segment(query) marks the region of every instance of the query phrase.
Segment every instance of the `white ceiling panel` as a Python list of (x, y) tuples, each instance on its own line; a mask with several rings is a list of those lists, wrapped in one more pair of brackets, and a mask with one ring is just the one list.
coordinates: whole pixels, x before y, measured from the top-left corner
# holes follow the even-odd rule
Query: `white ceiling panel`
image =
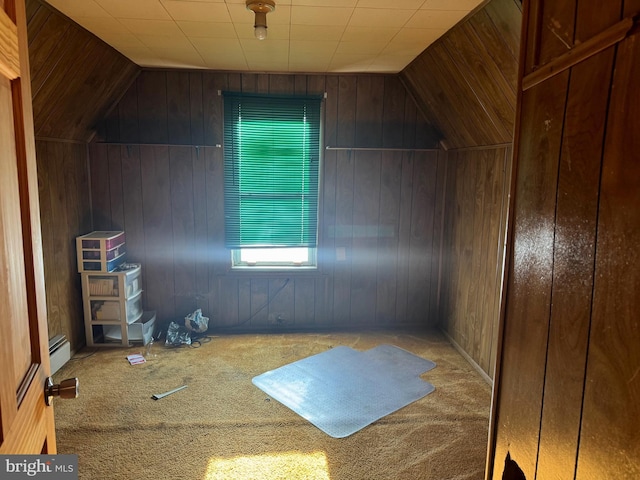
[(246, 0), (45, 0), (51, 5), (141, 66), (146, 67), (192, 68), (265, 72), (399, 72), (435, 40), (485, 2), (481, 0), (332, 0), (276, 0), (276, 10), (267, 14), (268, 36), (262, 42), (253, 36), (254, 13), (246, 9)]

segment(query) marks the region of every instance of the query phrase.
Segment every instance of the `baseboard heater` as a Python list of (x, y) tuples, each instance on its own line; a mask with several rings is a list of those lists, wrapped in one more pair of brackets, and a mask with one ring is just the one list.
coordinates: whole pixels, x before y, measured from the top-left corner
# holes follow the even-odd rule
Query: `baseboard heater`
[(70, 360), (70, 344), (64, 335), (58, 335), (49, 340), (49, 349), (51, 369), (51, 376), (55, 373), (65, 364)]

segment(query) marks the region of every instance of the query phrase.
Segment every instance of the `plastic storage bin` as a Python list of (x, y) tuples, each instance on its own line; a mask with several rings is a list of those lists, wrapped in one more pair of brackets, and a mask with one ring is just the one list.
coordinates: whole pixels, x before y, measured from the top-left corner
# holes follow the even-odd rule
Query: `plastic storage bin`
[(88, 234), (76, 237), (76, 247), (78, 270), (80, 273), (85, 272), (110, 272), (114, 270), (124, 262), (126, 253), (125, 240), (125, 235), (123, 231), (95, 231)]
[(94, 296), (110, 297), (111, 296), (118, 297), (122, 294), (125, 298), (129, 298), (137, 294), (141, 289), (141, 268), (136, 268), (128, 271), (118, 272), (111, 272), (114, 274), (102, 275), (96, 274), (88, 276), (87, 282), (89, 295)]
[(141, 264), (123, 264), (117, 271), (109, 272), (81, 272), (85, 329), (87, 346), (118, 346), (126, 347), (130, 345), (129, 331), (133, 338), (141, 338), (144, 342), (149, 335), (148, 331), (152, 328), (151, 317), (143, 317), (142, 292)]
[[(147, 345), (153, 336), (156, 318), (156, 311), (145, 311), (141, 318), (127, 326), (127, 332), (129, 343), (142, 343), (143, 345)], [(120, 326), (106, 325), (103, 327), (104, 338), (106, 342), (113, 342), (122, 343), (122, 330)]]
[(90, 304), (92, 321), (99, 323), (102, 322), (119, 322), (126, 319), (126, 323), (132, 323), (139, 319), (142, 313), (142, 292), (141, 290), (134, 296), (126, 300), (124, 313), (122, 308), (123, 302), (118, 300), (91, 299)]

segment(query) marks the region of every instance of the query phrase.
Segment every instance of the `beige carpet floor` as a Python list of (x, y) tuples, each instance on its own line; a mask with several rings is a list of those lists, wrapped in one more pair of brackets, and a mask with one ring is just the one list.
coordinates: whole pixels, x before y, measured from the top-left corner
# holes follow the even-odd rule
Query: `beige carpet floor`
[[(56, 380), (78, 376), (80, 383), (80, 398), (54, 401), (58, 454), (79, 454), (79, 479), (266, 480), (370, 480), (385, 479), (482, 480), (484, 473), (491, 390), (489, 385), (438, 332), (371, 331), (361, 332), (242, 334), (214, 336), (199, 348), (170, 348), (155, 344), (147, 364), (130, 366), (125, 355), (142, 351), (141, 347), (82, 350), (55, 375)], [(333, 439), (250, 383), (254, 376), (340, 345), (364, 351), (381, 344), (392, 344), (437, 363), (437, 367), (421, 376), (436, 386), (436, 391), (344, 439)], [(150, 396), (164, 392), (185, 384), (187, 388), (157, 401)]]

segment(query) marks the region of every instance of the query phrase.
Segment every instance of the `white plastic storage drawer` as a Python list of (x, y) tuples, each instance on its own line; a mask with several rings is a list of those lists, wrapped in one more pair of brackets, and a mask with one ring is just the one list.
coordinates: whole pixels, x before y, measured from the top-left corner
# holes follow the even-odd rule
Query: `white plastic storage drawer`
[[(145, 311), (141, 318), (127, 326), (127, 333), (129, 342), (142, 342), (143, 345), (147, 345), (151, 339), (154, 331), (156, 316), (155, 311)], [(110, 325), (105, 325), (103, 329), (105, 341), (116, 342), (120, 343), (122, 340), (122, 330), (120, 326)]]
[(141, 288), (141, 268), (136, 268), (131, 270), (113, 275), (105, 275), (93, 274), (88, 276), (87, 283), (90, 296), (117, 297), (121, 296), (127, 298), (137, 295)]
[(90, 299), (91, 317), (92, 321), (97, 323), (106, 322), (119, 322), (126, 319), (126, 323), (131, 323), (139, 319), (142, 313), (142, 291), (139, 291), (138, 294), (126, 301), (125, 313), (126, 317), (125, 319), (122, 318), (122, 305), (121, 301), (115, 300), (102, 300)]

